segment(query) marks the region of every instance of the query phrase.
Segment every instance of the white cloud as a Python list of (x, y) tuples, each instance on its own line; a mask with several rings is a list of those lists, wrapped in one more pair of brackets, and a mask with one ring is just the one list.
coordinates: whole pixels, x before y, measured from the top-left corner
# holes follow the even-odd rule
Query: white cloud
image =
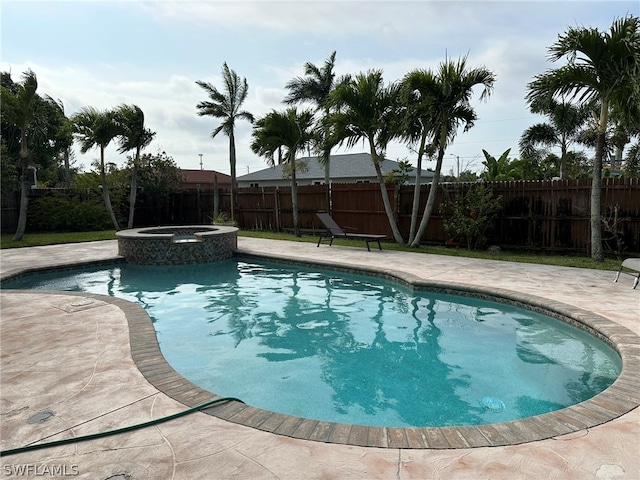
[[(68, 115), (87, 105), (103, 109), (130, 102), (143, 108), (148, 126), (158, 133), (151, 151), (160, 146), (184, 168), (199, 168), (200, 152), (206, 167), (228, 172), (228, 139), (222, 134), (211, 140), (210, 134), (220, 121), (197, 115), (196, 104), (208, 97), (194, 82), (201, 79), (221, 88), (220, 68), (224, 60), (249, 82), (249, 95), (243, 107), (258, 117), (273, 109), (282, 109), (286, 82), (303, 74), (303, 64), (309, 61), (319, 66), (336, 49), (336, 75), (351, 74), (382, 68), (386, 82), (397, 81), (415, 68), (435, 68), (442, 60), (468, 54), (468, 67), (486, 66), (498, 75), (494, 93), (486, 104), (472, 100), (480, 119), (470, 132), (460, 134), (448, 153), (474, 159), (484, 148), (498, 154), (516, 143), (522, 130), (534, 122), (523, 101), (526, 85), (534, 75), (553, 66), (546, 61), (546, 49), (569, 25), (587, 25), (607, 29), (613, 18), (638, 9), (636, 1), (546, 1), (337, 1), (310, 0), (300, 1), (179, 1), (161, 0), (145, 2), (75, 2), (58, 9), (59, 1), (45, 2), (50, 6), (42, 18), (38, 18), (38, 2), (9, 2), (10, 9), (3, 6), (2, 70), (12, 69), (15, 80), (29, 66), (37, 73), (41, 92), (63, 100)], [(237, 130), (238, 173), (265, 167), (265, 162), (250, 151), (251, 125), (242, 121)], [(127, 26), (136, 25), (137, 35), (99, 39), (88, 36), (87, 29), (105, 32), (122, 19), (126, 11)], [(389, 158), (412, 156), (403, 145), (389, 148)], [(56, 43), (62, 32), (75, 32), (75, 44)], [(113, 146), (106, 153), (121, 163)], [(47, 19), (59, 10), (54, 23)], [(112, 41), (117, 48), (107, 49)]]
[[(137, 5), (158, 21), (167, 22), (181, 22), (203, 26), (251, 30), (262, 29), (289, 35), (302, 33), (329, 34), (336, 36), (347, 36), (367, 34), (381, 34), (387, 36), (394, 34), (407, 34), (407, 23), (412, 29), (424, 28), (424, 18), (434, 18), (441, 14), (454, 15), (451, 6), (444, 8), (441, 2), (420, 2), (390, 1), (378, 2), (348, 1), (197, 1), (173, 1), (151, 2)], [(419, 11), (419, 14), (406, 14), (406, 9)], [(433, 29), (438, 31), (439, 25), (435, 24)]]

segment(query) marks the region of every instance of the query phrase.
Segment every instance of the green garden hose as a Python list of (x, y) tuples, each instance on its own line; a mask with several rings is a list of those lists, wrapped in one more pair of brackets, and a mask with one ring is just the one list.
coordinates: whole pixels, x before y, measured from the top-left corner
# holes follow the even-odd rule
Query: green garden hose
[(146, 422), (108, 431), (60, 440), (46, 443), (29, 445), (17, 448), (0, 451), (0, 457), (33, 451), (41, 449), (71, 444), (96, 439), (140, 429), (166, 422), (192, 413), (215, 404), (226, 401), (236, 401), (244, 404), (241, 400), (231, 397), (223, 397), (203, 403), (180, 412)]

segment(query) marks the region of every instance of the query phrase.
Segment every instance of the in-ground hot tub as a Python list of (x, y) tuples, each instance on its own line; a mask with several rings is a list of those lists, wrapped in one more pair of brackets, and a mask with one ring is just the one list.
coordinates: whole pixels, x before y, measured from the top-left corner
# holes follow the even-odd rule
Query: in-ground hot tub
[(182, 265), (187, 264), (206, 263), (231, 258), (237, 248), (237, 227), (209, 225), (186, 225), (184, 226), (162, 226), (124, 230), (116, 232), (118, 240), (118, 253), (130, 263), (139, 264)]

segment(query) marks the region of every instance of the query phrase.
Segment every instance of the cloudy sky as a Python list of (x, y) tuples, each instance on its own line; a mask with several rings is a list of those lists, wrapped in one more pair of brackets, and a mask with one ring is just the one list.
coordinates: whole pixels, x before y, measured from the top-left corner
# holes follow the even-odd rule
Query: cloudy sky
[[(1, 0), (1, 68), (18, 81), (28, 67), (37, 74), (40, 92), (62, 101), (69, 116), (85, 105), (107, 110), (122, 103), (138, 105), (144, 110), (147, 126), (158, 133), (148, 152), (165, 151), (183, 168), (200, 168), (201, 153), (204, 168), (229, 173), (228, 139), (221, 134), (213, 140), (209, 136), (219, 121), (197, 115), (196, 104), (208, 97), (195, 81), (207, 81), (221, 89), (221, 67), (224, 61), (249, 83), (249, 95), (243, 107), (256, 116), (284, 108), (285, 83), (302, 74), (305, 61), (320, 66), (335, 49), (337, 75), (383, 69), (385, 82), (397, 81), (413, 69), (434, 68), (445, 59), (467, 55), (470, 68), (484, 66), (496, 73), (497, 81), (489, 101), (480, 103), (479, 92), (472, 101), (479, 119), (469, 133), (460, 131), (448, 151), (444, 172), (461, 167), (481, 172), (482, 148), (497, 157), (509, 147), (516, 156), (518, 140), (524, 129), (545, 119), (529, 113), (524, 100), (527, 83), (537, 74), (558, 65), (547, 61), (547, 48), (570, 26), (608, 29), (615, 18), (640, 14), (640, 2), (634, 1), (538, 1), (322, 0), (272, 1), (161, 0), (63, 1)], [(251, 126), (244, 121), (237, 126), (238, 176), (265, 168), (265, 160), (250, 152)], [(415, 160), (415, 156), (405, 145), (390, 145), (386, 158)], [(106, 151), (108, 160), (123, 166), (124, 159), (111, 144)], [(78, 162), (88, 169), (97, 152), (81, 155), (75, 148)], [(367, 151), (364, 145), (350, 151)]]

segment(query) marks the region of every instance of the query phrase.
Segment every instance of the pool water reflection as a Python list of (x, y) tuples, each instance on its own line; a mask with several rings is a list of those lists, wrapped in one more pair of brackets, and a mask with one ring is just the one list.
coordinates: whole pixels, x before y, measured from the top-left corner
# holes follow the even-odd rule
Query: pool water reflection
[(549, 412), (588, 399), (608, 387), (620, 373), (621, 363), (618, 354), (603, 342), (576, 328), (528, 310), (472, 298), (413, 291), (383, 280), (322, 270), (232, 259), (207, 265), (175, 266), (136, 266), (127, 264), (26, 277), (5, 287), (85, 291), (119, 297), (140, 303), (153, 319), (162, 352), (170, 363), (183, 377), (217, 394), (240, 398), (250, 405), (264, 409), (319, 420), (374, 426), (439, 426), (496, 423)]

